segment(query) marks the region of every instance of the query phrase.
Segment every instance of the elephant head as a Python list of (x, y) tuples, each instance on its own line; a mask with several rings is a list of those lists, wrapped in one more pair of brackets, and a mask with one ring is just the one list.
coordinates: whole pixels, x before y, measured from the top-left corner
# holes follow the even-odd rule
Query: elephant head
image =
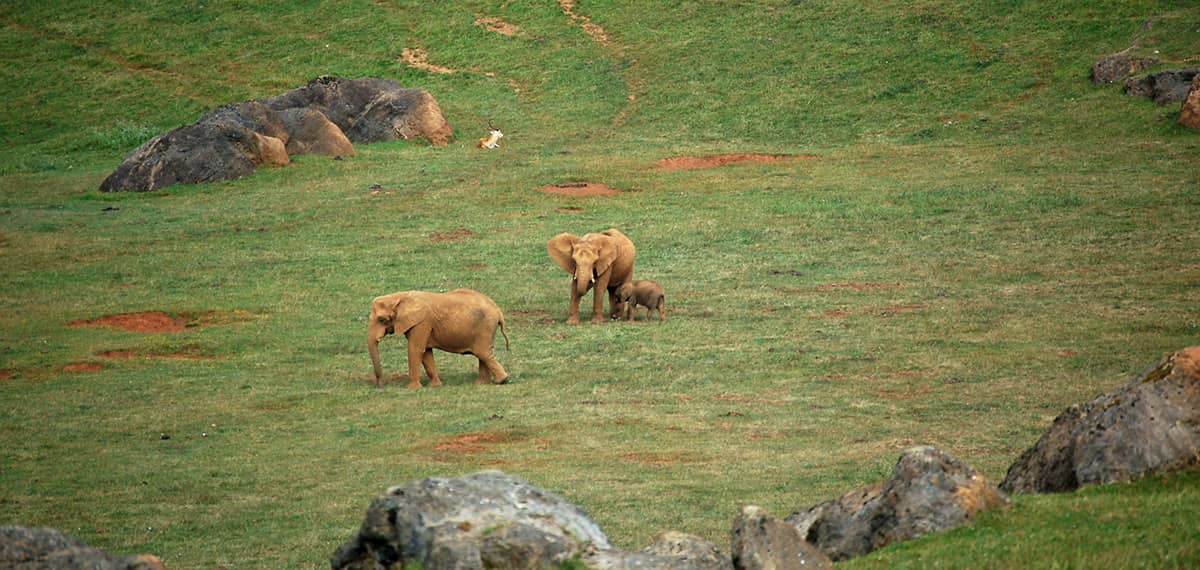
[(374, 374), (377, 386), (381, 383), (382, 371), (378, 348), (379, 343), (386, 334), (402, 334), (429, 317), (429, 308), (420, 295), (413, 292), (401, 292), (378, 297), (373, 300), (367, 334), (367, 343), (374, 370)]
[(611, 236), (603, 234), (587, 234), (583, 238), (567, 233), (562, 233), (548, 241), (548, 255), (572, 276), (576, 292), (581, 296), (592, 287), (598, 276), (607, 272), (618, 256), (618, 247), (617, 240)]

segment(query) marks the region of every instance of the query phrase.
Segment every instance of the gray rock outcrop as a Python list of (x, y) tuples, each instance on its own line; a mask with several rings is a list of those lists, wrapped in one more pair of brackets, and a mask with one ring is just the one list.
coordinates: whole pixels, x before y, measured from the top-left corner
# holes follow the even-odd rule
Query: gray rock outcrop
[(396, 486), (373, 498), (362, 525), (349, 541), (335, 552), (331, 561), (333, 570), (371, 570), (419, 561), (426, 570), (453, 569), (536, 569), (555, 565), (580, 555), (589, 547), (601, 550), (610, 549), (608, 539), (599, 527), (582, 509), (517, 477), (498, 471), (486, 471), (457, 478), (430, 477)]
[(978, 513), (1007, 503), (1007, 497), (972, 467), (951, 456), (931, 447), (916, 447), (905, 451), (899, 459), (888, 481), (871, 485), (789, 515), (785, 520), (797, 528), (804, 539), (816, 546), (835, 561), (862, 555), (892, 543), (959, 526), (967, 522)]
[(16, 526), (0, 526), (0, 568), (16, 570), (163, 570), (163, 563), (156, 557), (148, 554), (125, 556), (111, 555), (102, 549), (90, 546), (74, 537), (52, 528), (31, 528)]
[(1164, 104), (1182, 101), (1187, 97), (1193, 78), (1200, 72), (1200, 68), (1188, 68), (1167, 70), (1127, 79), (1124, 84), (1124, 93), (1130, 96), (1147, 97), (1159, 104)]
[(696, 536), (675, 531), (669, 531), (656, 536), (652, 544), (639, 552), (627, 552), (614, 549), (608, 550), (590, 549), (581, 560), (585, 565), (595, 570), (734, 570), (730, 557), (710, 542)]
[(322, 75), (304, 86), (267, 99), (221, 106), (203, 115), (194, 123), (157, 135), (130, 153), (101, 184), (100, 191), (152, 191), (178, 183), (199, 183), (236, 179), (253, 172), (259, 164), (288, 164), (290, 154), (354, 155), (353, 143), (367, 143), (400, 139), (423, 138), (435, 145), (446, 145), (453, 133), (432, 95), (422, 89), (403, 87), (395, 81), (379, 78), (347, 79)]
[(1054, 492), (1071, 491), (1085, 484), (1129, 481), (1153, 472), (1184, 468), (1200, 463), (1200, 346), (1194, 346), (1172, 353), (1122, 386), (1085, 404), (1071, 406), (1056, 418), (1048, 430), (1013, 463), (1000, 487), (1009, 492)]
[(278, 113), (261, 103), (248, 102), (221, 106), (205, 114), (195, 123), (155, 136), (131, 153), (101, 184), (100, 191), (151, 191), (179, 183), (194, 183), (236, 179), (253, 172), (259, 163), (278, 164), (288, 162), (284, 146), (289, 134)]
[(1200, 129), (1200, 73), (1192, 81), (1189, 93), (1182, 105), (1177, 121), (1182, 126), (1194, 129)]
[(1097, 61), (1091, 68), (1091, 81), (1097, 84), (1123, 81), (1132, 75), (1140, 72), (1154, 65), (1158, 60), (1151, 57), (1131, 56), (1125, 53), (1119, 53), (1106, 56)]
[(829, 557), (815, 546), (807, 542), (795, 526), (771, 516), (762, 509), (755, 506), (745, 506), (734, 521), (732, 532), (732, 559), (734, 567), (739, 570), (830, 570), (834, 565)]
[(340, 128), (353, 143), (366, 143), (415, 138), (423, 138), (433, 145), (446, 145), (453, 133), (436, 101), (427, 91), (417, 88), (405, 88), (395, 81), (378, 77), (358, 78), (345, 78), (330, 76), (321, 76), (301, 87), (261, 101), (277, 111), (296, 108), (309, 108), (319, 111)]

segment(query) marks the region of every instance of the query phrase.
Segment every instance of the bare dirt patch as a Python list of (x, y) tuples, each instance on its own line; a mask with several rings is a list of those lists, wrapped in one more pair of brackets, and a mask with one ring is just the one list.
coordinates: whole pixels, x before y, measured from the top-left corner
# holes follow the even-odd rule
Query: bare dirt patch
[(576, 4), (576, 0), (559, 0), (559, 4), (565, 15), (567, 15), (571, 23), (580, 25), (587, 35), (595, 42), (605, 47), (612, 48), (608, 33), (600, 26), (596, 24), (587, 16), (579, 14), (574, 11)]
[(523, 34), (522, 30), (517, 26), (496, 17), (488, 16), (481, 14), (476, 14), (475, 24), (482, 26), (488, 31), (511, 37)]
[(579, 207), (558, 207), (555, 211), (562, 213), (576, 213), (583, 212), (585, 208)]
[(402, 48), (401, 55), (399, 60), (412, 67), (439, 74), (447, 74), (454, 73), (458, 70), (433, 64), (428, 61), (429, 56), (426, 50), (419, 48)]
[(492, 445), (515, 442), (519, 439), (511, 435), (492, 432), (474, 432), (453, 435), (435, 445), (434, 449), (440, 451), (449, 451), (457, 453), (482, 453), (490, 450)]
[(753, 153), (729, 153), (698, 156), (683, 156), (658, 159), (658, 170), (678, 170), (712, 168), (734, 163), (749, 162), (757, 163), (786, 161), (819, 158), (819, 155), (805, 154), (775, 154)]
[(4, 380), (11, 379), (13, 375), (12, 371), (4, 369), (0, 369), (0, 380)]
[(618, 194), (622, 191), (603, 184), (587, 182), (567, 182), (558, 184), (545, 185), (538, 188), (542, 192), (559, 195), (576, 196), (606, 196)]
[(62, 371), (67, 372), (88, 372), (99, 371), (104, 367), (102, 363), (98, 362), (79, 362), (75, 363), (70, 363), (62, 367)]
[(172, 316), (160, 311), (141, 312), (108, 315), (89, 320), (79, 320), (68, 322), (67, 326), (77, 327), (82, 326), (102, 326), (118, 328), (130, 331), (155, 333), (166, 332), (176, 332), (185, 330), (188, 322), (188, 318), (181, 316)]
[(472, 236), (474, 233), (467, 229), (461, 228), (446, 232), (434, 232), (428, 237), (435, 242), (446, 242), (462, 240)]

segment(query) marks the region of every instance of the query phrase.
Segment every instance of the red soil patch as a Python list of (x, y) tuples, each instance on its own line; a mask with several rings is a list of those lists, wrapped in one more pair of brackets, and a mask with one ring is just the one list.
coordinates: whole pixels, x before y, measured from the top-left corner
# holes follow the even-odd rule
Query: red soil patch
[(771, 162), (818, 158), (818, 155), (806, 154), (774, 154), (752, 153), (730, 153), (699, 156), (683, 156), (658, 159), (658, 168), (662, 170), (674, 170), (712, 168), (732, 163), (745, 162)]
[(542, 186), (537, 189), (540, 191), (553, 194), (572, 196), (604, 196), (617, 194), (621, 191), (603, 184), (586, 182), (568, 182), (566, 183), (554, 184)]
[(0, 380), (6, 380), (12, 378), (13, 374), (10, 370), (6, 370), (0, 369)]
[(187, 319), (183, 317), (173, 317), (159, 311), (149, 311), (151, 312), (128, 313), (103, 316), (92, 320), (80, 320), (69, 322), (66, 326), (105, 326), (119, 328), (135, 332), (176, 332), (185, 330)]
[(77, 372), (81, 371), (86, 372), (97, 371), (103, 369), (103, 364), (98, 362), (80, 362), (76, 363), (71, 363), (64, 366), (62, 370), (65, 372)]
[(488, 444), (495, 444), (513, 442), (514, 438), (510, 436), (493, 432), (477, 432), (454, 435), (434, 446), (434, 450), (445, 451), (452, 451), (458, 453), (482, 453), (489, 450)]
[(435, 242), (445, 242), (461, 240), (474, 235), (473, 232), (467, 229), (457, 229), (447, 232), (434, 232), (428, 237)]

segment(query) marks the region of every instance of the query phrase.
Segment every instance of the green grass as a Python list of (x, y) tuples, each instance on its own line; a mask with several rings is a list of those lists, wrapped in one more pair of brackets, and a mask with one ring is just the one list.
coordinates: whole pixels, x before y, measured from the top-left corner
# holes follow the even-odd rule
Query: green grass
[[(609, 44), (596, 43), (555, 4), (498, 1), (424, 2), (7, 3), (0, 7), (0, 90), (8, 104), (0, 109), (0, 370), (0, 523), (58, 527), (117, 552), (154, 552), (172, 568), (316, 568), (357, 528), (370, 496), (409, 479), (503, 468), (582, 505), (621, 548), (638, 549), (672, 527), (728, 546), (730, 524), (741, 506), (754, 503), (779, 516), (886, 477), (902, 449), (927, 443), (948, 450), (996, 480), (1063, 408), (1112, 388), (1167, 352), (1199, 341), (1200, 136), (1174, 124), (1175, 111), (1086, 81), (1091, 62), (1135, 43), (1179, 61), (1196, 55), (1200, 9), (1164, 2), (995, 3), (695, 2), (580, 2), (576, 9), (607, 31)], [(192, 121), (215, 105), (278, 94), (321, 74), (380, 75), (432, 91), (459, 137), (447, 148), (403, 141), (364, 146), (343, 162), (312, 156), (235, 181), (118, 195), (97, 193), (99, 182), (145, 137)], [(1194, 472), (1060, 496), (1024, 497), (971, 527), (893, 547), (847, 565), (1185, 567), (1200, 563), (1192, 512), (1200, 491)], [(506, 310), (513, 347), (498, 357), (513, 376), (508, 387), (475, 387), (472, 358), (438, 354), (445, 388), (410, 393), (397, 382), (373, 391), (364, 340), (369, 299), (402, 289), (448, 290), (457, 286), (484, 290)], [(638, 246), (637, 276), (659, 280), (668, 292), (668, 322), (566, 326), (566, 276), (545, 254), (545, 241), (563, 230), (579, 234), (619, 226)], [(196, 327), (160, 335), (64, 325), (72, 321), (147, 309), (191, 316)], [(656, 170), (659, 157), (723, 152), (805, 153), (819, 158), (685, 171)], [(602, 182), (626, 191), (613, 197), (573, 198), (539, 193), (536, 186), (574, 180)], [(457, 74), (430, 74), (397, 60), (403, 47), (420, 47)], [(507, 133), (498, 152), (474, 150), (490, 119)], [(478, 14), (500, 17), (523, 31), (509, 38), (473, 24)], [(404, 369), (402, 341), (381, 346), (387, 372)], [(63, 372), (67, 363), (101, 362), (99, 372)], [(464, 437), (482, 433), (488, 442), (459, 452)], [(97, 356), (110, 350), (135, 350), (132, 360)], [(208, 358), (160, 358), (184, 348)], [(468, 229), (453, 242), (431, 236)], [(1160, 557), (1136, 558), (1143, 543)], [(394, 192), (372, 197), (372, 183)]]

